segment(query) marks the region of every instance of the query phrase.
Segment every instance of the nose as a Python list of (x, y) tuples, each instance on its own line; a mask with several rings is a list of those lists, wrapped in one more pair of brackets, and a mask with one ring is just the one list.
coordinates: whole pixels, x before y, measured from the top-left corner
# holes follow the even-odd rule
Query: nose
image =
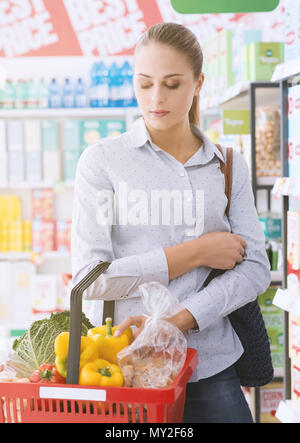
[(153, 86), (151, 101), (152, 101), (152, 105), (158, 105), (162, 104), (165, 100), (165, 97), (163, 96), (163, 92), (161, 88), (159, 86), (155, 86), (154, 88)]

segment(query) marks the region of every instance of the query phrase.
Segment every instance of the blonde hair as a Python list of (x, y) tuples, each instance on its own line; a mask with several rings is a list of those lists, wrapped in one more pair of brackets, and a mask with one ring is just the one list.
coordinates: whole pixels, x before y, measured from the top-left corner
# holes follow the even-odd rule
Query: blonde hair
[[(194, 33), (182, 25), (170, 22), (161, 23), (151, 26), (140, 38), (137, 43), (135, 50), (135, 55), (142, 46), (147, 45), (152, 42), (154, 42), (167, 45), (185, 55), (192, 69), (195, 79), (199, 78), (202, 71), (203, 61), (203, 55), (201, 47)], [(189, 122), (199, 127), (199, 96), (195, 96), (189, 113)]]

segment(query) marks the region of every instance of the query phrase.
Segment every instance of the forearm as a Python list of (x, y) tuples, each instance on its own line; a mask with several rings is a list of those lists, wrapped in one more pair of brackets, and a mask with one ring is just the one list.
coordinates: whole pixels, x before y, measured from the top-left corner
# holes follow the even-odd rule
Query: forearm
[(182, 332), (190, 329), (194, 329), (198, 327), (198, 323), (197, 322), (191, 313), (191, 312), (186, 309), (184, 309), (171, 317), (166, 319), (180, 330), (182, 331)]
[(169, 272), (169, 280), (174, 279), (202, 265), (202, 255), (200, 245), (200, 237), (199, 239), (195, 239), (173, 246), (164, 249), (167, 260)]

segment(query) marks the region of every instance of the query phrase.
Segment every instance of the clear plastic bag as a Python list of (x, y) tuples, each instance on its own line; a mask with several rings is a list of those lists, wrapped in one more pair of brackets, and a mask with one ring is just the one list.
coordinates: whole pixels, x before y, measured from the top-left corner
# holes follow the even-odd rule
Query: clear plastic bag
[(143, 331), (137, 337), (132, 344), (119, 352), (117, 356), (124, 378), (125, 386), (144, 388), (164, 388), (169, 386), (175, 379), (183, 367), (186, 359), (187, 347), (187, 342), (183, 333), (176, 327), (165, 319), (175, 314), (181, 309), (178, 301), (176, 297), (172, 295), (166, 287), (157, 282), (149, 282), (139, 286), (141, 293), (141, 298), (148, 315)]

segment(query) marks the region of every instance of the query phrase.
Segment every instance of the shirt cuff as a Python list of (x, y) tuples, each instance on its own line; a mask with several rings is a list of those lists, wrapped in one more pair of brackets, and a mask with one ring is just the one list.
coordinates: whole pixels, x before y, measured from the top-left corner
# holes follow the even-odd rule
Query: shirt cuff
[(189, 329), (187, 332), (189, 334), (200, 332), (218, 320), (218, 316), (211, 296), (206, 289), (202, 289), (202, 290), (194, 294), (179, 303), (192, 314), (198, 324), (198, 328)]
[(156, 281), (167, 287), (168, 287), (169, 283), (169, 272), (167, 259), (163, 248), (157, 248), (159, 249), (152, 250), (148, 252), (139, 254), (136, 256), (138, 260), (140, 267), (142, 271), (143, 281), (146, 282), (152, 281)]

